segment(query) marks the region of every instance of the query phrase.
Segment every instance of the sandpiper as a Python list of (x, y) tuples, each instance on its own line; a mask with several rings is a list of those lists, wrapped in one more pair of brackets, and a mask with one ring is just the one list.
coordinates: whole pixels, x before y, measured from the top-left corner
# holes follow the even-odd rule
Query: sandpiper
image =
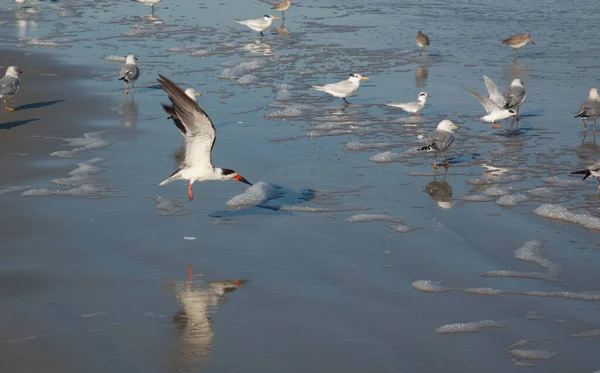
[(517, 49), (522, 47), (529, 43), (535, 44), (531, 38), (531, 34), (516, 34), (504, 40), (503, 43), (513, 48), (514, 48), (515, 57), (517, 57)]
[(418, 31), (416, 38), (416, 43), (421, 49), (419, 56), (420, 54), (420, 57), (426, 48), (430, 43), (429, 37), (425, 34), (420, 31)]

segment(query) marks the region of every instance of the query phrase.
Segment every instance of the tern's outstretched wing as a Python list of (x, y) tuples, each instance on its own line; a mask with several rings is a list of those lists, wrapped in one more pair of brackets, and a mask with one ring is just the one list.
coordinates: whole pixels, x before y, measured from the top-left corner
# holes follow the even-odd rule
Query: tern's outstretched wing
[(479, 101), (482, 105), (488, 114), (489, 114), (495, 111), (501, 110), (498, 106), (487, 97), (482, 96), (472, 90), (466, 89), (465, 90)]
[(166, 91), (173, 106), (163, 105), (164, 110), (173, 117), (174, 122), (178, 128), (186, 137), (186, 154), (184, 164), (188, 166), (196, 165), (200, 165), (209, 169), (213, 167), (211, 161), (211, 156), (212, 148), (216, 139), (216, 132), (213, 124), (211, 120), (204, 110), (200, 108), (196, 102), (186, 95), (183, 90), (170, 80), (159, 74), (160, 78), (158, 81), (162, 89)]
[(502, 108), (506, 104), (505, 99), (501, 92), (493, 81), (488, 77), (484, 75), (483, 77), (489, 97), (489, 99), (499, 107)]

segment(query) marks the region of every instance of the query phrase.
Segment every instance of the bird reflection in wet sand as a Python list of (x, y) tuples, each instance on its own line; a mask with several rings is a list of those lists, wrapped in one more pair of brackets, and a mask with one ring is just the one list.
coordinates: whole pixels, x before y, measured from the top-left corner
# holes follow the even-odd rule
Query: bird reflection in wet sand
[(434, 179), (425, 186), (424, 190), (428, 193), (432, 200), (437, 201), (438, 206), (443, 209), (449, 209), (453, 207), (452, 197), (453, 195), (453, 190), (450, 184), (446, 180), (447, 169), (441, 181), (436, 180), (436, 176), (434, 173)]
[(425, 66), (421, 66), (416, 69), (415, 74), (415, 85), (417, 88), (420, 87), (425, 87), (427, 83), (428, 75), (428, 70)]
[(594, 130), (592, 133), (592, 137), (591, 142), (586, 142), (587, 135), (587, 131), (586, 131), (583, 136), (582, 141), (579, 147), (582, 149), (590, 150), (594, 152), (594, 153), (598, 153), (599, 149), (598, 145), (596, 143), (596, 133)]
[(248, 43), (241, 47), (241, 50), (265, 56), (270, 56), (275, 55), (273, 51), (270, 44), (261, 39)]
[(139, 109), (138, 104), (135, 102), (133, 94), (129, 97), (126, 97), (119, 108), (119, 112), (122, 116), (122, 123), (124, 127), (128, 128), (132, 128), (138, 123)]
[(285, 36), (290, 35), (290, 31), (289, 29), (285, 27), (285, 17), (282, 17), (282, 21), (280, 25), (274, 28), (275, 32), (280, 35)]
[(218, 304), (226, 300), (225, 293), (236, 291), (246, 280), (227, 280), (204, 283), (197, 283), (192, 281), (192, 266), (188, 263), (188, 273), (185, 286), (177, 291), (177, 296), (182, 309), (174, 318), (174, 322), (182, 327), (182, 333), (178, 364), (180, 368), (185, 367), (184, 371), (195, 371), (198, 364), (208, 361), (212, 350), (214, 335), (211, 324), (210, 319)]

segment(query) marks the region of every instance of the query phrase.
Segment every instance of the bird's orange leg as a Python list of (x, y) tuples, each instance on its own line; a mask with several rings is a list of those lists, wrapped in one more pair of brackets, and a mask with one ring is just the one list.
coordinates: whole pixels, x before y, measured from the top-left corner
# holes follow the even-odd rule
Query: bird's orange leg
[(492, 126), (495, 128), (501, 128), (503, 127), (499, 125), (494, 122), (493, 121)]
[(193, 199), (193, 195), (192, 184), (190, 183), (188, 187), (188, 195), (189, 201), (192, 201)]

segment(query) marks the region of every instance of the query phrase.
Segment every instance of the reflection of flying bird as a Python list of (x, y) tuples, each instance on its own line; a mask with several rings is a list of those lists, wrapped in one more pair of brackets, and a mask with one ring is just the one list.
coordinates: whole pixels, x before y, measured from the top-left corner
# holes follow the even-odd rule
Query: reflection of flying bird
[(214, 335), (210, 322), (210, 316), (226, 292), (234, 291), (246, 281), (240, 280), (233, 281), (227, 280), (214, 282), (210, 282), (205, 286), (194, 288), (191, 281), (192, 277), (192, 267), (190, 263), (188, 266), (188, 274), (184, 289), (178, 292), (177, 296), (181, 305), (184, 324), (184, 328), (180, 351), (181, 358), (191, 365), (207, 361), (211, 353)]
[(188, 193), (189, 200), (193, 200), (192, 184), (196, 181), (220, 181), (233, 180), (253, 185), (233, 170), (214, 167), (211, 160), (211, 155), (216, 137), (214, 125), (205, 111), (180, 88), (171, 81), (160, 74), (158, 81), (161, 87), (169, 96), (172, 106), (163, 105), (164, 110), (171, 115), (176, 126), (186, 138), (186, 150), (185, 159), (179, 168), (168, 178), (159, 184), (163, 185), (176, 180), (189, 180)]
[(575, 174), (584, 175), (582, 180), (584, 180), (590, 176), (596, 177), (598, 182), (598, 191), (600, 194), (600, 162), (599, 162), (595, 164), (587, 167), (586, 169), (578, 171), (571, 172), (571, 174)]
[(480, 118), (482, 121), (490, 123), (496, 128), (500, 128), (502, 127), (494, 122), (508, 118), (517, 114), (515, 110), (511, 109), (504, 109), (505, 101), (504, 97), (500, 92), (497, 87), (488, 77), (484, 75), (484, 81), (488, 91), (489, 97), (482, 96), (472, 90), (466, 89), (466, 91), (477, 99), (482, 105), (488, 114)]
[(424, 52), (427, 46), (429, 46), (430, 42), (429, 37), (425, 34), (420, 31), (419, 30), (415, 40), (417, 45), (421, 48), (420, 55)]
[[(19, 89), (20, 85), (20, 81), (19, 77), (23, 72), (16, 66), (9, 66), (6, 71), (5, 75), (0, 81), (0, 98), (2, 98), (4, 103), (4, 108), (9, 112), (14, 112), (14, 96)], [(8, 98), (10, 101), (10, 106), (7, 106), (6, 101)]]
[(513, 48), (514, 49), (515, 57), (517, 57), (517, 49), (522, 47), (529, 43), (535, 44), (531, 38), (531, 34), (516, 34), (504, 40), (503, 43)]
[(260, 32), (261, 35), (265, 35), (262, 33), (272, 25), (272, 21), (280, 18), (276, 16), (264, 15), (264, 17), (260, 19), (242, 20), (235, 20), (236, 23), (244, 25), (255, 31)]
[(125, 65), (120, 71), (119, 80), (123, 82), (126, 87), (125, 94), (129, 94), (129, 83), (133, 84), (132, 85), (132, 93), (134, 90), (135, 81), (139, 78), (140, 72), (135, 61), (138, 59), (133, 55), (127, 55)]
[(596, 121), (600, 115), (600, 99), (599, 92), (597, 88), (590, 89), (588, 99), (581, 105), (578, 113), (574, 118), (582, 118), (584, 125), (584, 130), (587, 130), (587, 125), (586, 120), (594, 120), (594, 130), (596, 126)]
[(426, 142), (427, 145), (417, 150), (422, 151), (434, 151), (434, 159), (433, 168), (438, 169), (436, 161), (436, 156), (437, 152), (443, 152), (445, 156), (445, 162), (444, 167), (448, 169), (449, 165), (447, 161), (447, 151), (454, 142), (455, 138), (453, 130), (461, 128), (455, 125), (451, 120), (442, 120), (438, 125), (436, 130), (429, 135)]
[(136, 0), (134, 1), (142, 3), (146, 5), (151, 5), (152, 9), (152, 14), (154, 14), (155, 6), (161, 2), (161, 0)]
[(396, 103), (392, 102), (385, 104), (393, 107), (398, 107), (409, 113), (412, 113), (420, 117), (419, 111), (420, 111), (425, 107), (427, 97), (429, 97), (427, 93), (421, 92), (418, 97), (417, 101), (415, 101), (404, 103)]
[(368, 80), (369, 78), (354, 73), (349, 75), (349, 79), (343, 81), (335, 83), (327, 84), (323, 86), (312, 86), (312, 89), (320, 91), (327, 93), (332, 96), (338, 98), (342, 98), (346, 103), (350, 103), (345, 99), (351, 96), (356, 93), (360, 86), (360, 81), (364, 80)]

